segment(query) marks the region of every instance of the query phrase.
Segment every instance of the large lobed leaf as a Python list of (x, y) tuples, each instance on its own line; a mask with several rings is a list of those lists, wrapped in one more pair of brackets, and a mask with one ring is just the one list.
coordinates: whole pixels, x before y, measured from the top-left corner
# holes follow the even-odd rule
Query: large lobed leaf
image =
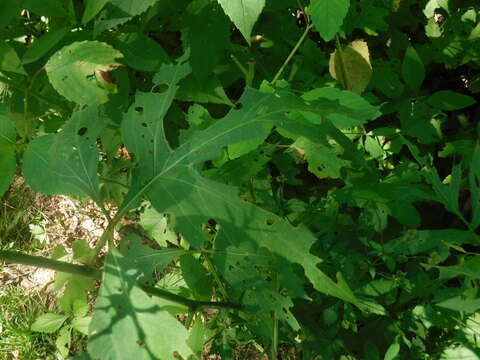
[[(343, 118), (349, 116), (364, 119), (377, 117), (377, 110), (370, 106), (369, 111), (358, 111), (358, 103), (347, 97), (343, 98), (344, 106), (330, 91), (326, 97), (317, 96), (309, 103), (288, 92), (265, 94), (249, 88), (240, 100), (241, 109), (232, 111), (225, 117), (204, 130), (193, 133), (190, 138), (175, 150), (171, 149), (165, 137), (163, 126), (163, 118), (173, 99), (179, 80), (188, 74), (189, 68), (184, 59), (176, 66), (170, 65), (163, 67), (153, 81), (169, 85), (164, 93), (149, 94), (138, 93), (135, 102), (125, 116), (122, 126), (124, 141), (130, 153), (134, 154), (138, 164), (130, 191), (118, 212), (117, 219), (137, 204), (141, 196), (146, 196), (157, 211), (174, 215), (175, 227), (194, 248), (201, 248), (204, 238), (202, 227), (212, 218), (219, 224), (218, 246), (223, 252), (236, 250), (243, 251), (245, 246), (253, 253), (266, 250), (285, 287), (295, 296), (304, 296), (301, 282), (292, 269), (291, 264), (300, 264), (316, 289), (364, 308), (340, 276), (338, 284), (324, 274), (316, 265), (321, 261), (310, 253), (310, 249), (316, 238), (305, 228), (295, 228), (276, 215), (239, 199), (236, 188), (203, 178), (196, 169), (195, 165), (218, 156), (224, 146), (242, 141), (266, 136), (273, 125), (282, 126), (294, 121), (285, 114), (298, 111), (307, 111), (327, 120), (335, 112), (342, 114)], [(217, 267), (222, 263), (228, 267), (228, 258), (216, 258)]]

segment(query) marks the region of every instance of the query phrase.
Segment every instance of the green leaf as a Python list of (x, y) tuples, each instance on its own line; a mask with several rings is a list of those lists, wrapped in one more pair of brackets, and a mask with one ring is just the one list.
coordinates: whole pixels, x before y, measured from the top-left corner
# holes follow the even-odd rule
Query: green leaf
[(189, 335), (187, 331), (179, 321), (162, 308), (158, 307), (155, 301), (138, 287), (136, 280), (138, 273), (136, 267), (116, 250), (112, 249), (108, 255), (105, 263), (102, 283), (95, 307), (95, 312), (89, 328), (90, 335), (88, 345), (88, 349), (91, 356), (105, 360), (132, 359), (142, 360), (165, 359), (174, 359), (174, 352), (185, 358), (193, 354), (186, 343)]
[(445, 300), (435, 303), (435, 305), (440, 307), (445, 308), (456, 311), (463, 312), (468, 314), (472, 314), (480, 310), (480, 299), (477, 298), (473, 299), (466, 298), (463, 296), (456, 296)]
[(68, 358), (68, 360), (92, 360), (92, 359), (88, 353), (82, 352), (81, 352), (72, 357)]
[(168, 223), (168, 217), (163, 214), (158, 213), (154, 208), (147, 208), (140, 216), (139, 225), (145, 230), (146, 234), (152, 238), (162, 247), (168, 247), (168, 241), (172, 244), (177, 244), (177, 237), (176, 233), (171, 230)]
[(464, 346), (465, 345), (453, 346), (453, 345), (444, 350), (441, 355), (441, 360), (480, 360), (480, 357), (478, 353), (468, 347)]
[(58, 17), (65, 18), (69, 16), (70, 8), (72, 4), (71, 0), (46, 0), (42, 1), (32, 0), (24, 0), (24, 7), (29, 10), (40, 16), (53, 17)]
[(85, 335), (88, 335), (88, 331), (90, 323), (92, 318), (90, 316), (86, 316), (84, 317), (77, 317), (72, 319), (72, 328), (76, 330)]
[(28, 75), (27, 74), (22, 66), (20, 59), (14, 49), (8, 44), (4, 40), (0, 40), (0, 70), (8, 72), (12, 72), (24, 75)]
[(438, 135), (437, 131), (433, 125), (431, 120), (435, 111), (423, 102), (413, 102), (409, 100), (404, 100), (398, 104), (399, 116), (401, 122), (403, 134), (415, 137), (421, 144), (430, 144), (438, 140)]
[(61, 327), (68, 317), (67, 315), (63, 315), (51, 313), (47, 313), (39, 316), (31, 326), (31, 330), (34, 331), (46, 333), (52, 333), (56, 331)]
[[(62, 129), (62, 133), (47, 135), (36, 139), (29, 144), (24, 156), (23, 172), (26, 180), (35, 190), (47, 194), (64, 194), (68, 195), (83, 194), (90, 196), (96, 203), (101, 204), (101, 198), (97, 173), (99, 154), (96, 144), (97, 138), (105, 125), (104, 118), (98, 116), (98, 108), (90, 107), (74, 113), (71, 118)], [(42, 171), (38, 171), (39, 164), (43, 164)]]
[(303, 153), (306, 161), (308, 162), (308, 168), (310, 172), (314, 174), (319, 178), (340, 178), (340, 170), (344, 167), (348, 167), (351, 162), (347, 160), (342, 159), (337, 152), (331, 147), (311, 141), (304, 137), (299, 137), (291, 146), (295, 149)]
[(363, 92), (370, 81), (372, 74), (372, 67), (370, 63), (368, 46), (366, 42), (362, 40), (356, 40), (348, 45), (345, 49), (341, 50), (337, 49), (330, 56), (329, 70), (332, 77), (339, 81), (344, 88), (360, 95)]
[(373, 0), (363, 0), (357, 2), (355, 6), (350, 6), (347, 17), (343, 23), (343, 28), (347, 34), (351, 33), (355, 28), (361, 29), (369, 35), (378, 35), (376, 31), (387, 31), (388, 25), (385, 18), (389, 15), (389, 12), (385, 5), (379, 7), (377, 3)]
[[(95, 22), (94, 27), (94, 35), (96, 36), (106, 30), (125, 23), (134, 17), (141, 14), (156, 3), (159, 1), (157, 0), (137, 0), (133, 1), (129, 0), (108, 0), (106, 5)], [(98, 7), (96, 6), (93, 10), (97, 11)], [(101, 0), (102, 3), (105, 0)]]
[(13, 121), (5, 115), (0, 113), (0, 196), (2, 196), (9, 187), (12, 181), (16, 171), (16, 157), (15, 153), (16, 137), (16, 130)]
[(58, 336), (55, 342), (57, 350), (62, 357), (65, 358), (68, 356), (70, 350), (71, 342), (71, 327), (69, 326), (65, 326), (60, 329)]
[(405, 86), (401, 81), (397, 72), (393, 69), (391, 63), (383, 62), (375, 63), (375, 67), (373, 69), (373, 73), (372, 86), (375, 87), (388, 97), (392, 99), (397, 99), (403, 94)]
[(398, 335), (395, 339), (395, 341), (390, 345), (385, 354), (384, 359), (385, 360), (394, 360), (399, 359), (400, 347)]
[(162, 47), (158, 43), (142, 33), (123, 33), (118, 35), (114, 42), (114, 44), (119, 51), (124, 55), (122, 62), (135, 69), (146, 71), (157, 71), (163, 63), (167, 62), (168, 56)]
[(2, 30), (14, 17), (20, 13), (23, 1), (24, 0), (11, 0), (9, 1), (2, 1), (0, 5), (0, 30)]
[(420, 57), (413, 46), (409, 46), (406, 50), (402, 65), (402, 76), (407, 85), (409, 85), (412, 90), (418, 90), (423, 82), (425, 75), (425, 70), (424, 65)]
[(465, 276), (471, 279), (480, 279), (480, 255), (476, 255), (468, 258), (458, 265), (450, 266), (434, 266), (440, 270), (439, 279), (448, 279), (459, 276)]
[(385, 244), (384, 250), (386, 253), (390, 253), (402, 255), (415, 255), (421, 253), (426, 253), (443, 248), (447, 248), (448, 244), (461, 245), (465, 243), (476, 244), (475, 237), (471, 232), (467, 231), (451, 229), (444, 230), (409, 230), (402, 236), (390, 241)]
[(229, 43), (229, 27), (230, 23), (228, 19), (222, 12), (218, 5), (213, 3), (204, 7), (199, 11), (189, 16), (187, 20), (188, 26), (186, 33), (186, 41), (191, 50), (190, 62), (194, 76), (200, 84), (204, 84), (211, 75), (215, 67), (223, 57), (223, 54)]
[(86, 5), (82, 18), (82, 24), (86, 24), (87, 23), (91, 20), (99, 13), (109, 0), (86, 0)]
[(315, 105), (310, 110), (306, 109), (316, 115), (317, 120), (313, 117), (307, 117), (313, 123), (318, 123), (318, 114), (331, 121), (336, 127), (350, 127), (363, 125), (368, 121), (377, 118), (381, 113), (377, 107), (373, 106), (364, 98), (356, 94), (349, 91), (343, 91), (339, 89), (331, 87), (326, 87), (322, 88), (317, 88), (305, 93), (302, 98), (308, 102), (311, 102)]
[(459, 204), (459, 195), (461, 183), (462, 171), (461, 164), (455, 164), (452, 169), (450, 177), (450, 184), (444, 184), (441, 180), (436, 169), (434, 167), (429, 171), (425, 173), (426, 180), (431, 183), (436, 195), (437, 195), (437, 200), (443, 204), (447, 210), (458, 216), (462, 216), (460, 211)]
[(441, 110), (450, 111), (456, 110), (471, 106), (476, 103), (475, 99), (470, 96), (461, 94), (453, 91), (447, 90), (442, 90), (434, 93), (425, 101), (433, 107)]
[(122, 238), (121, 250), (127, 261), (130, 261), (132, 265), (136, 267), (138, 271), (138, 276), (142, 276), (144, 281), (153, 281), (152, 273), (154, 269), (158, 272), (163, 271), (172, 261), (185, 253), (185, 250), (178, 248), (166, 248), (158, 250), (153, 249), (141, 244), (140, 239), (136, 234), (130, 234)]
[(72, 246), (73, 254), (73, 259), (83, 264), (89, 264), (92, 259), (94, 256), (94, 249), (92, 249), (86, 241), (85, 239), (77, 239), (73, 242)]
[(475, 230), (480, 224), (480, 144), (477, 143), (474, 150), (473, 155), (470, 166), (469, 179), (469, 186), (471, 197), (472, 208), (472, 212), (471, 225)]
[(138, 203), (139, 197), (146, 196), (158, 212), (173, 214), (175, 227), (194, 248), (202, 246), (205, 236), (202, 229), (209, 219), (214, 219), (220, 226), (223, 235), (216, 238), (228, 237), (231, 247), (240, 249), (247, 243), (254, 253), (261, 248), (266, 249), (272, 258), (279, 262), (278, 271), (295, 293), (304, 296), (304, 290), (299, 286), (301, 282), (286, 264), (299, 263), (305, 268), (305, 273), (317, 290), (361, 306), (342, 277), (337, 284), (316, 266), (320, 259), (310, 254), (309, 250), (315, 239), (306, 229), (293, 227), (276, 215), (238, 199), (237, 189), (201, 177), (195, 169), (194, 165), (216, 157), (224, 146), (233, 143), (265, 136), (270, 124), (282, 125), (291, 121), (284, 114), (288, 112), (307, 111), (327, 116), (336, 111), (350, 114), (354, 117), (363, 118), (374, 117), (378, 110), (371, 106), (363, 111), (357, 110), (358, 102), (339, 105), (338, 101), (319, 96), (307, 104), (301, 99), (287, 92), (267, 94), (248, 89), (240, 101), (242, 109), (232, 111), (224, 118), (204, 130), (195, 133), (184, 143), (174, 150), (170, 148), (163, 130), (163, 117), (172, 101), (179, 78), (188, 72), (188, 67), (180, 62), (177, 66), (165, 66), (155, 77), (154, 82), (169, 84), (168, 89), (163, 93), (150, 94), (138, 93), (136, 102), (131, 106), (124, 119), (122, 126), (124, 141), (129, 151), (139, 160), (131, 189), (117, 215), (121, 216)]
[(188, 343), (191, 348), (198, 358), (200, 358), (203, 351), (204, 344), (205, 330), (203, 323), (202, 317), (197, 315), (193, 326), (191, 330), (189, 340), (188, 338)]
[(75, 42), (63, 48), (55, 53), (49, 60), (45, 66), (47, 74), (54, 88), (63, 96), (69, 100), (82, 105), (96, 105), (104, 103), (108, 101), (109, 91), (100, 85), (101, 72), (107, 72), (119, 65), (114, 59), (122, 57), (122, 54), (107, 44), (95, 41), (84, 41), (82, 42)]
[(224, 104), (233, 107), (234, 105), (232, 101), (228, 97), (225, 92), (225, 91), (217, 77), (213, 76), (208, 77), (201, 85), (198, 80), (194, 76), (190, 75), (181, 81), (179, 90), (176, 95), (176, 99), (184, 101), (202, 103)]
[(253, 27), (265, 5), (265, 0), (217, 0), (226, 14), (240, 31), (249, 45), (250, 43), (250, 38)]
[(332, 40), (340, 29), (344, 19), (346, 17), (350, 4), (350, 0), (337, 0), (333, 1), (329, 0), (311, 0), (310, 3), (309, 10), (312, 21), (316, 29), (320, 34), (321, 37), (326, 41)]
[(202, 300), (209, 301), (212, 296), (212, 279), (207, 272), (204, 266), (200, 262), (200, 261), (190, 254), (185, 254), (180, 257), (180, 264), (182, 271), (183, 277), (189, 288), (190, 288), (197, 299)]
[(22, 64), (28, 64), (38, 60), (46, 54), (57, 44), (69, 33), (70, 29), (62, 27), (47, 33), (42, 36), (35, 41), (30, 45), (25, 53), (22, 58)]

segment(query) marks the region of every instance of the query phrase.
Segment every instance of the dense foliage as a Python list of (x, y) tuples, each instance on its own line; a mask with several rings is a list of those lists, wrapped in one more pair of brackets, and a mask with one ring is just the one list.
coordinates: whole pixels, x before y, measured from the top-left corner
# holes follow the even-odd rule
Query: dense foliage
[[(58, 314), (44, 314), (32, 326), (36, 331), (58, 332), (57, 347), (61, 357), (68, 357), (71, 331), (88, 333), (88, 350), (73, 359), (147, 359), (200, 358), (204, 349), (230, 360), (248, 343), (273, 359), (480, 359), (480, 254), (480, 146), (478, 142), (480, 113), (480, 4), (474, 0), (310, 0), (309, 4), (291, 0), (2, 0), (0, 7), (0, 195), (7, 191), (15, 173), (21, 173), (32, 187), (41, 193), (91, 197), (110, 221), (94, 250), (81, 240), (74, 241), (73, 251), (57, 247), (54, 257), (101, 270), (100, 290), (93, 309), (89, 309), (89, 295), (95, 288), (96, 278), (59, 271), (54, 284), (63, 293)], [(136, 224), (122, 229), (126, 217)]]

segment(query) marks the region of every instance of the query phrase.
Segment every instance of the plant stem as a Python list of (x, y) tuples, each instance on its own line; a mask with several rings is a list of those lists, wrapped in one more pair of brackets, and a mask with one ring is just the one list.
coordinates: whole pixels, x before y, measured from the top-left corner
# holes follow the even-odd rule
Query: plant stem
[[(336, 37), (336, 46), (338, 53), (338, 54), (340, 61), (340, 70), (341, 74), (340, 75), (341, 79), (343, 79), (343, 85), (345, 89), (349, 89), (348, 78), (347, 80), (345, 69), (345, 65), (343, 56), (343, 52), (338, 35)], [(338, 82), (342, 83), (342, 80)]]
[[(84, 265), (79, 265), (61, 261), (49, 259), (44, 257), (24, 254), (17, 252), (0, 250), (0, 260), (10, 263), (27, 265), (41, 268), (45, 268), (66, 273), (74, 274), (101, 280), (102, 275), (101, 271)], [(242, 310), (242, 305), (226, 302), (215, 302), (191, 300), (155, 287), (141, 284), (139, 282), (138, 286), (147, 293), (154, 296), (174, 302), (181, 305), (187, 306), (190, 310), (195, 311), (205, 308), (212, 308), (231, 309)]]
[(39, 256), (29, 255), (11, 251), (0, 250), (0, 260), (10, 263), (21, 264), (31, 266), (39, 267), (72, 274), (80, 275), (97, 279), (101, 279), (101, 272), (93, 268), (82, 265), (73, 264), (66, 262), (54, 260)]
[(278, 71), (274, 77), (271, 82), (271, 84), (274, 84), (279, 78), (282, 74), (286, 67), (289, 63), (303, 42), (306, 37), (313, 26), (314, 25), (308, 25), (300, 38), (297, 42), (292, 50)]

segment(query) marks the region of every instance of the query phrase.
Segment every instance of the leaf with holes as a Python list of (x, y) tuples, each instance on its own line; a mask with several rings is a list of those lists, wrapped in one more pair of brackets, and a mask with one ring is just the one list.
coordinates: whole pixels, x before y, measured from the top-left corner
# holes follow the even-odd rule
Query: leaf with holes
[(69, 100), (78, 104), (85, 105), (97, 105), (107, 102), (110, 92), (102, 83), (100, 78), (102, 72), (106, 72), (111, 70), (120, 64), (115, 59), (123, 57), (121, 53), (113, 48), (108, 44), (96, 41), (85, 41), (73, 43), (56, 52), (49, 60), (45, 66), (46, 71), (50, 81), (55, 89), (63, 96)]
[(239, 199), (236, 188), (205, 179), (195, 170), (195, 165), (217, 156), (223, 147), (233, 143), (266, 136), (271, 125), (280, 125), (293, 121), (285, 114), (297, 111), (309, 111), (324, 116), (337, 112), (363, 117), (375, 118), (377, 111), (373, 107), (368, 114), (353, 110), (358, 104), (341, 105), (336, 98), (318, 98), (310, 103), (288, 92), (265, 94), (249, 88), (240, 100), (241, 109), (232, 111), (225, 117), (204, 130), (193, 133), (189, 139), (173, 151), (165, 137), (163, 126), (163, 118), (174, 97), (178, 81), (190, 71), (183, 58), (177, 65), (165, 65), (154, 78), (155, 83), (169, 85), (164, 93), (137, 93), (136, 101), (125, 115), (122, 125), (124, 143), (137, 160), (137, 164), (131, 189), (117, 214), (117, 218), (136, 205), (140, 197), (146, 196), (158, 212), (171, 214), (177, 231), (195, 248), (200, 248), (206, 236), (202, 229), (209, 219), (214, 219), (220, 226), (222, 237), (227, 238), (232, 249), (240, 250), (247, 243), (254, 254), (264, 248), (273, 264), (282, 264), (275, 267), (283, 280), (283, 285), (288, 287), (294, 296), (305, 297), (301, 281), (289, 266), (296, 264), (303, 266), (305, 273), (317, 290), (353, 303), (363, 308), (341, 277), (338, 283), (334, 282), (317, 267), (320, 260), (309, 252), (315, 239), (308, 230), (291, 226), (278, 216)]
[[(46, 194), (57, 194), (74, 195), (83, 194), (89, 196), (100, 205), (101, 201), (97, 171), (99, 157), (99, 153), (96, 143), (99, 134), (105, 126), (105, 119), (98, 115), (97, 107), (89, 107), (83, 110), (74, 113), (70, 119), (58, 134), (50, 134), (37, 138), (30, 143), (24, 155), (23, 171), (26, 181), (36, 190)], [(43, 165), (42, 171), (38, 171), (39, 165)]]

